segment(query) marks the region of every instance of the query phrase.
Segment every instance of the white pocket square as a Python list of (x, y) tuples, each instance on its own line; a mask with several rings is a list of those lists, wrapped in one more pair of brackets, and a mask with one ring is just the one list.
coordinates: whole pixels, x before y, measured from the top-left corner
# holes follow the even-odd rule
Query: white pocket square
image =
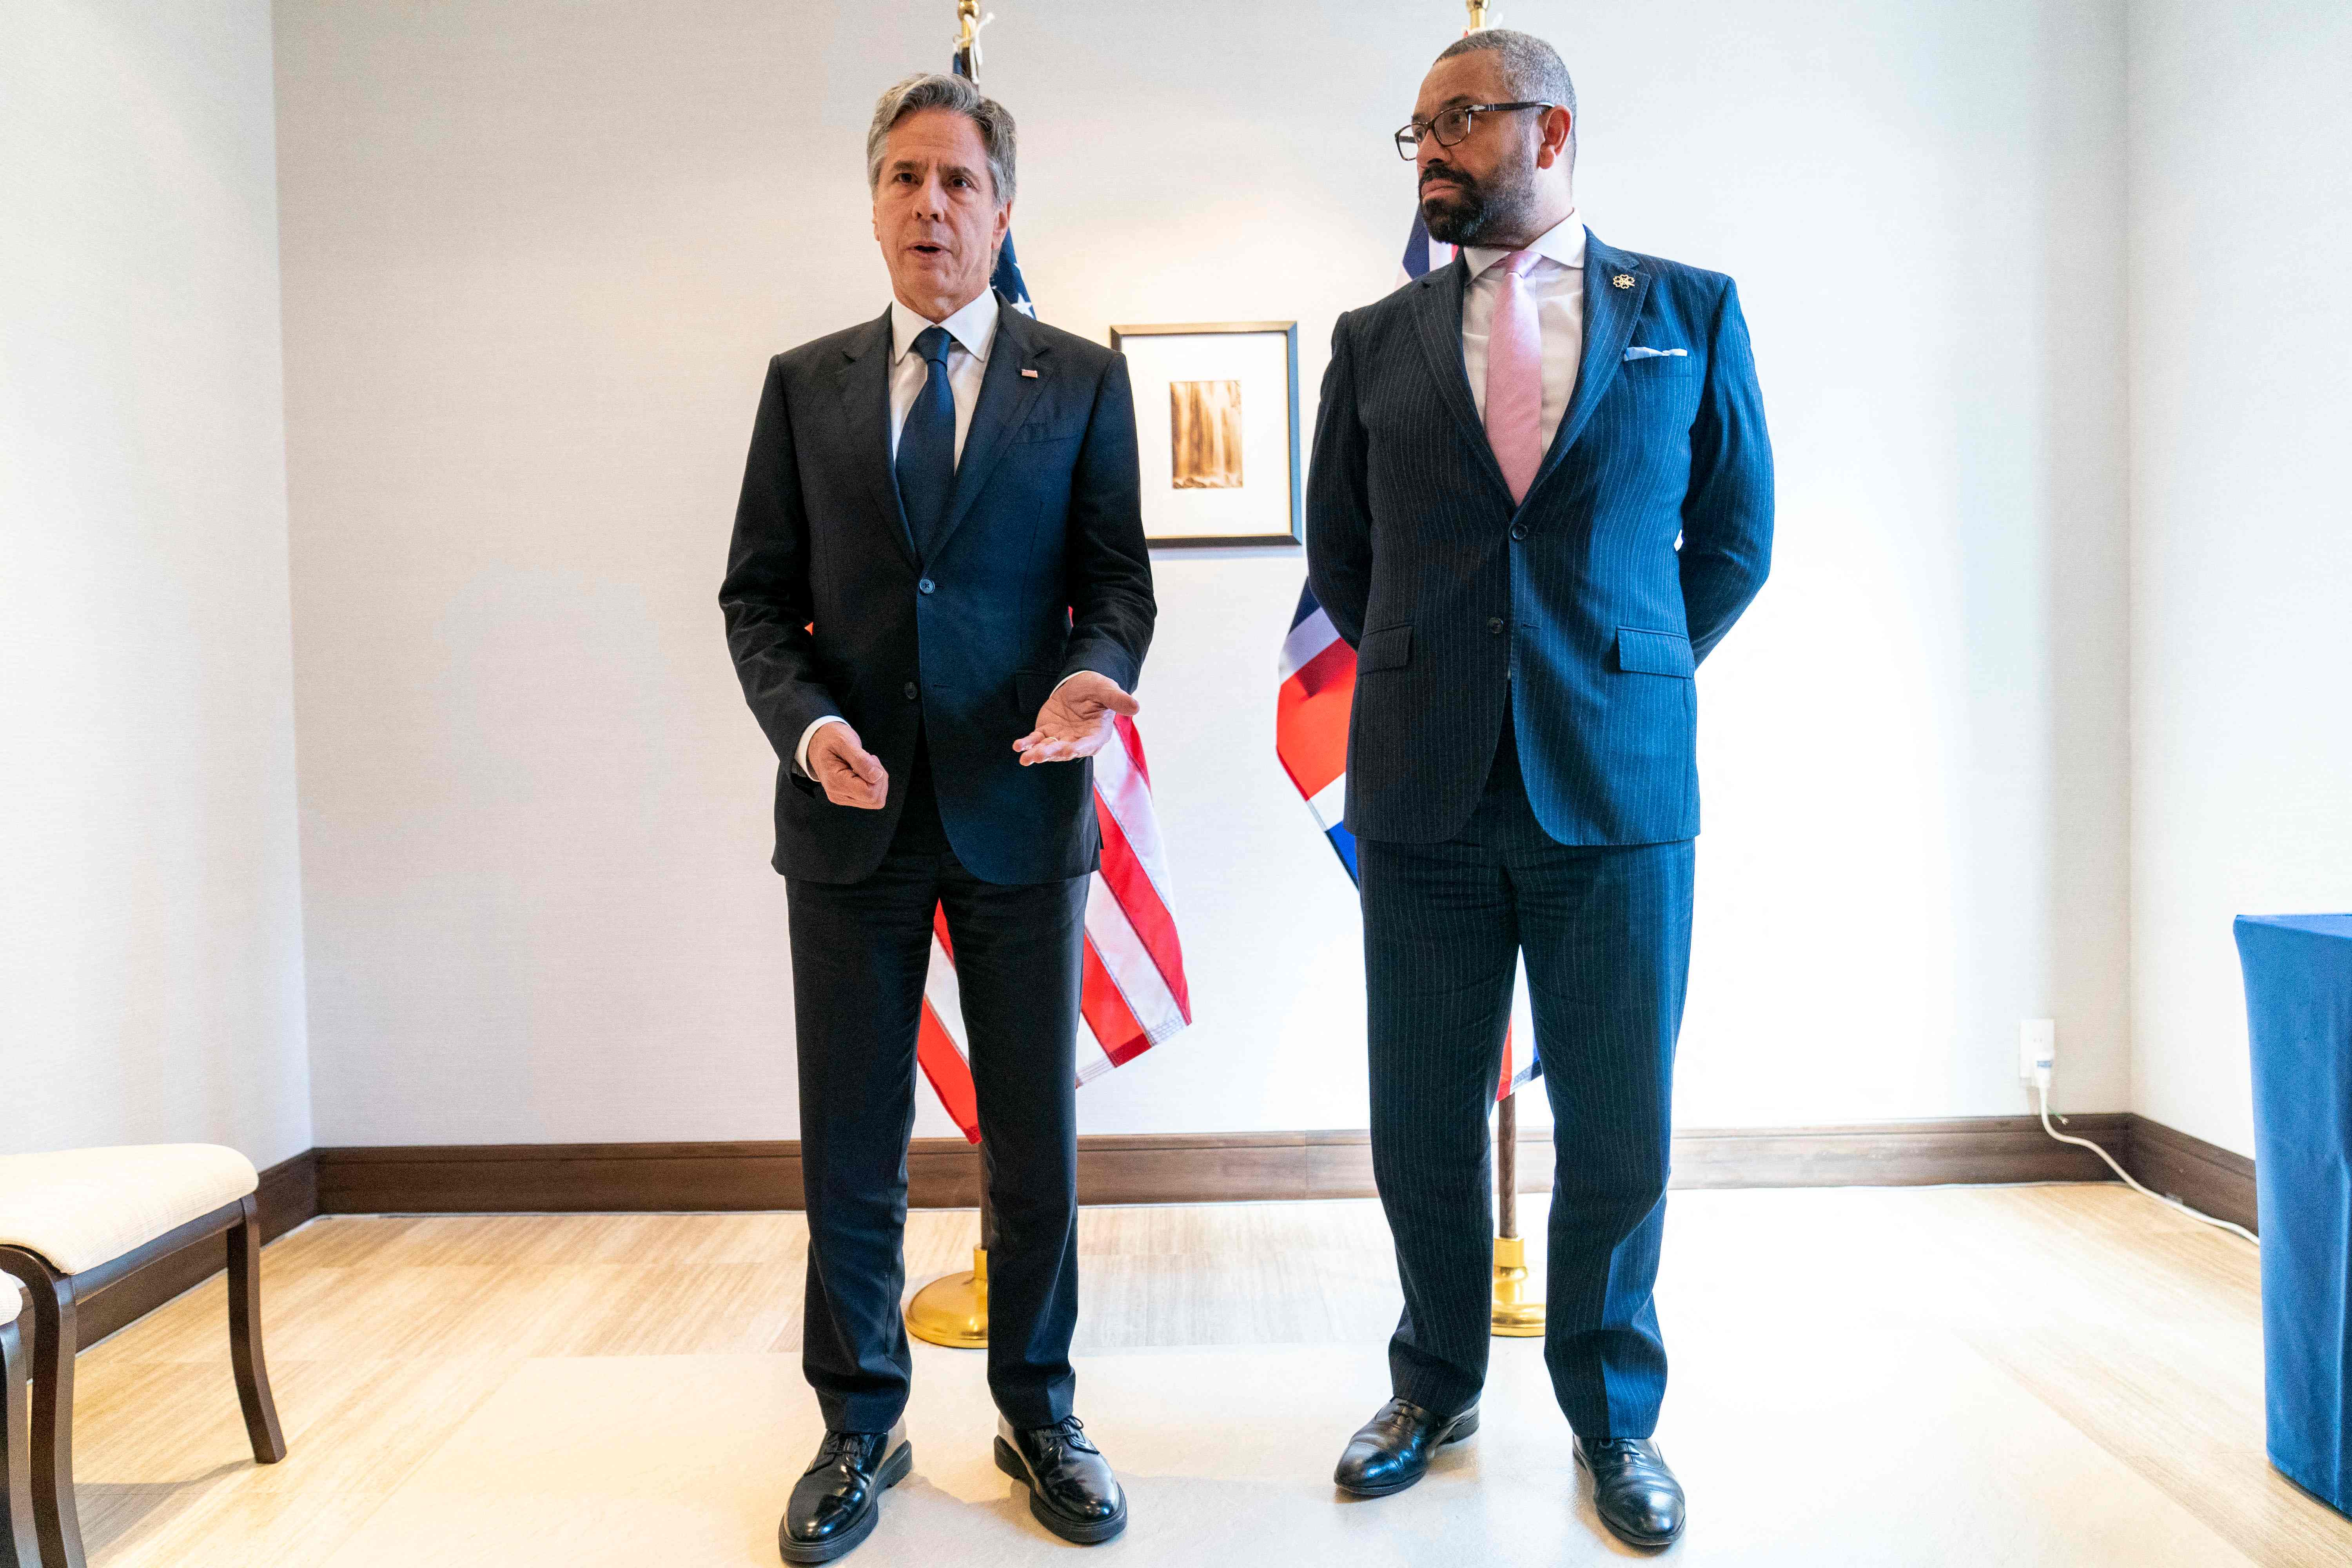
[(1627, 361), (1661, 357), (1686, 357), (1687, 350), (1681, 348), (1660, 349), (1630, 345), (1624, 352), (1622, 358)]

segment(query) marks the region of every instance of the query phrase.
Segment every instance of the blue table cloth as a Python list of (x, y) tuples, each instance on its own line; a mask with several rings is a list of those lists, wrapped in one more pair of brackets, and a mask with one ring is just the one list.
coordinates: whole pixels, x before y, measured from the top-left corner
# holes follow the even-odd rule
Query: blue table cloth
[(2352, 1272), (2352, 914), (2242, 917), (2234, 923), (2247, 994), (2252, 1067), (2270, 1458), (2282, 1473), (2342, 1511), (2352, 1512), (2352, 1428), (2347, 1428), (2352, 1393), (2352, 1316), (2347, 1316), (2347, 1272)]

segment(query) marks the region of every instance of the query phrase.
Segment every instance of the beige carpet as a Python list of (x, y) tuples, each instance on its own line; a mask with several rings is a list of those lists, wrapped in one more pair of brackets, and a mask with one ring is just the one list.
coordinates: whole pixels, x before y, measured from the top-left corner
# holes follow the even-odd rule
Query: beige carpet
[[(1745, 1333), (1684, 1337), (1663, 1441), (1694, 1497), (1693, 1523), (1674, 1561), (1738, 1564), (2007, 1565), (2217, 1568), (2247, 1561), (2201, 1524), (1942, 1331), (1874, 1331), (1809, 1343), (1759, 1320)], [(1080, 1361), (1080, 1410), (1130, 1487), (1132, 1525), (1104, 1562), (1234, 1568), (1260, 1563), (1475, 1565), (1604, 1563), (1633, 1555), (1604, 1539), (1579, 1485), (1535, 1342), (1498, 1342), (1482, 1430), (1412, 1491), (1373, 1502), (1340, 1500), (1328, 1479), (1339, 1446), (1386, 1394), (1380, 1346), (1136, 1352)], [(814, 1448), (819, 1423), (793, 1357), (685, 1356), (527, 1361), (329, 1562), (329, 1568), (774, 1564), (776, 1521), (791, 1479)], [(1024, 1496), (990, 1464), (991, 1413), (979, 1355), (919, 1347), (912, 1477), (889, 1495), (879, 1529), (850, 1561), (866, 1564), (984, 1565), (1074, 1561), (1027, 1516)]]

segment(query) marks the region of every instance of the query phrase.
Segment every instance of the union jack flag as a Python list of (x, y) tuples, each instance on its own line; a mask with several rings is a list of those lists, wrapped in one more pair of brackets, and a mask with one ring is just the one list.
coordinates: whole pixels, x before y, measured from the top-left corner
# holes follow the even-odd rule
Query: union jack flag
[[(1094, 800), (1101, 837), (1100, 866), (1091, 879), (1086, 909), (1077, 1081), (1081, 1085), (1139, 1055), (1190, 1025), (1191, 1012), (1181, 948), (1167, 894), (1166, 865), (1141, 738), (1132, 721), (1116, 717), (1112, 740), (1094, 759)], [(981, 1141), (952, 950), (943, 913), (934, 910), (934, 936), (918, 1042), (918, 1061), (946, 1111), (971, 1143)], [(1008, 235), (1000, 251), (992, 284), (1026, 315), (1036, 314)]]
[[(1298, 605), (1280, 654), (1276, 735), (1276, 756), (1352, 880), (1358, 878), (1356, 841), (1344, 824), (1347, 742), (1357, 669), (1355, 651), (1340, 637), (1308, 584), (1303, 584)], [(1504, 1098), (1542, 1070), (1535, 1051), (1517, 1052), (1517, 1038), (1533, 1038), (1523, 974), (1517, 985), (1512, 1025), (1506, 1031), (1496, 1099)], [(1402, 259), (1400, 286), (1451, 262), (1455, 247), (1433, 239), (1416, 212)]]

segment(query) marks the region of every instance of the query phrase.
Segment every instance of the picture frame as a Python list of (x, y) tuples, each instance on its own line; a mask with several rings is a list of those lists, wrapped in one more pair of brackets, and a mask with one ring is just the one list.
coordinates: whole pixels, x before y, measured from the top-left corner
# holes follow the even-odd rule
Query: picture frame
[(1303, 488), (1296, 321), (1112, 325), (1109, 346), (1127, 356), (1135, 405), (1147, 542), (1153, 550), (1213, 547), (1300, 548), (1303, 544)]

